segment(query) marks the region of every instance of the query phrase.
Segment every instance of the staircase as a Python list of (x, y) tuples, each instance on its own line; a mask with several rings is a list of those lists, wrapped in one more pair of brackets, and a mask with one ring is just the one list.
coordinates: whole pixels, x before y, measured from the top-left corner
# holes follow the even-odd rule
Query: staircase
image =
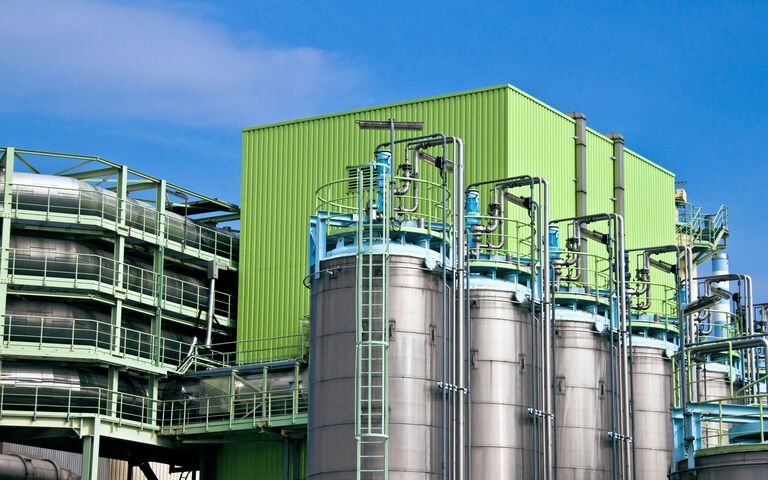
[(186, 358), (182, 364), (177, 368), (175, 373), (179, 375), (185, 375), (191, 367), (193, 371), (217, 368), (221, 368), (227, 366), (226, 364), (215, 359), (211, 353), (203, 353), (197, 348), (195, 348), (194, 352)]
[(714, 215), (703, 215), (700, 208), (687, 203), (678, 203), (678, 221), (676, 227), (677, 238), (678, 244), (690, 246), (694, 254), (694, 263), (699, 264), (707, 260), (717, 253), (725, 249), (729, 233), (728, 224), (728, 209), (727, 205), (722, 205)]

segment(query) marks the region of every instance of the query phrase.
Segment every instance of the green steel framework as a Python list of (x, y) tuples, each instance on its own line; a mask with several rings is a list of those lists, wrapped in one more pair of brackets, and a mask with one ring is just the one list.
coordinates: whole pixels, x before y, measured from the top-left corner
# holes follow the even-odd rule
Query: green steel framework
[[(232, 364), (231, 386), (238, 380), (233, 344), (192, 351), (193, 355), (170, 357), (168, 351), (181, 351), (179, 342), (161, 336), (162, 323), (171, 321), (194, 325), (202, 305), (184, 305), (184, 290), (193, 286), (181, 282), (177, 293), (164, 289), (167, 279), (162, 270), (166, 261), (196, 262), (200, 266), (210, 262), (234, 271), (238, 267), (238, 252), (232, 236), (216, 230), (218, 223), (238, 220), (239, 207), (188, 190), (98, 157), (6, 148), (0, 148), (3, 194), (0, 246), (0, 369), (4, 359), (24, 359), (42, 362), (72, 362), (107, 368), (108, 387), (97, 389), (95, 400), (85, 406), (78, 403), (83, 394), (76, 388), (60, 388), (55, 395), (39, 393), (41, 387), (27, 388), (27, 393), (14, 392), (13, 385), (0, 384), (0, 429), (14, 428), (16, 440), (75, 436), (83, 439), (83, 479), (95, 478), (103, 437), (152, 446), (179, 448), (178, 436), (213, 435), (219, 432), (291, 431), (306, 424), (307, 394), (301, 387), (285, 393), (263, 389), (259, 395), (238, 395), (233, 391), (218, 398), (203, 398), (200, 402), (225, 404), (227, 415), (210, 415), (210, 408), (191, 407), (189, 400), (158, 401), (158, 382), (169, 375)], [(12, 230), (18, 228), (53, 235), (94, 235), (114, 243), (114, 258), (72, 253), (68, 261), (76, 274), (64, 277), (53, 268), (32, 272), (16, 268), (16, 250), (11, 247)], [(105, 305), (112, 311), (110, 323), (87, 319), (73, 319), (66, 332), (41, 316), (39, 335), (26, 334), (14, 316), (6, 314), (7, 296), (21, 294), (46, 298), (79, 298)], [(115, 215), (87, 208), (83, 191), (68, 192), (77, 198), (77, 206), (62, 208), (50, 200), (54, 191), (65, 187), (35, 187), (48, 190), (47, 206), (26, 204), (16, 195), (15, 172), (21, 169), (37, 174), (51, 174), (85, 181), (113, 191)], [(183, 236), (175, 237), (168, 229), (167, 209), (196, 213), (198, 223), (188, 225), (192, 229), (205, 230), (214, 243), (213, 251)], [(150, 245), (154, 263), (152, 272), (125, 263), (127, 242)], [(265, 362), (290, 358), (283, 347), (267, 342), (251, 342), (240, 347)], [(118, 379), (123, 372), (133, 372), (148, 380), (150, 394), (144, 397), (118, 391)], [(123, 312), (129, 310), (144, 314), (152, 324), (149, 334), (122, 326)], [(224, 304), (226, 313), (218, 319), (223, 326), (235, 326), (235, 297), (216, 295), (217, 306)], [(305, 352), (306, 336), (302, 333), (280, 341), (301, 357)], [(133, 192), (150, 192), (152, 206), (127, 202)], [(75, 320), (97, 336), (92, 343), (81, 342)], [(83, 275), (78, 265), (87, 261), (97, 265), (98, 275)], [(49, 342), (49, 333), (66, 334), (70, 342)], [(131, 209), (139, 209), (145, 225), (131, 220)], [(152, 279), (151, 285), (133, 282), (146, 276)], [(168, 203), (170, 196), (182, 197), (183, 203)], [(297, 361), (294, 382), (300, 384)], [(128, 348), (127, 337), (133, 338), (134, 346)], [(262, 378), (267, 386), (266, 368)]]

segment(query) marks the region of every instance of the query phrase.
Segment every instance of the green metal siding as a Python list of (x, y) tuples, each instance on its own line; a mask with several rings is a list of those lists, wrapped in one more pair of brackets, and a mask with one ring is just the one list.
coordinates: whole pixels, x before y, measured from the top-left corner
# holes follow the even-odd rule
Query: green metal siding
[(628, 237), (627, 242), (628, 248), (633, 248), (675, 244), (675, 232), (676, 212), (674, 202), (675, 176), (670, 172), (657, 166), (631, 150), (625, 149), (625, 174), (627, 230), (632, 233)]
[(301, 441), (297, 447), (298, 451), (293, 453), (299, 454), (298, 467), (298, 475), (291, 471), (287, 472), (283, 471), (286, 459), (291, 466), (293, 461), (285, 457), (286, 442), (282, 440), (273, 441), (247, 441), (224, 444), (218, 452), (216, 463), (216, 480), (237, 480), (248, 479), (271, 480), (283, 480), (287, 478), (306, 478), (305, 458), (306, 454), (306, 441)]
[[(527, 174), (546, 178), (550, 183), (551, 218), (570, 216), (575, 214), (575, 199), (574, 120), (543, 103), (513, 88), (509, 88), (509, 134), (507, 141), (510, 154), (509, 161), (510, 168), (508, 174), (514, 176)], [(514, 209), (520, 220), (524, 214), (523, 209)]]
[[(425, 122), (425, 132), (440, 132), (461, 137), (466, 141), (467, 182), (524, 174), (543, 176), (551, 182), (552, 218), (575, 216), (575, 160), (574, 119), (508, 85), (490, 88), (248, 129), (243, 133), (243, 176), (238, 341), (298, 334), (301, 328), (300, 320), (309, 313), (309, 292), (301, 284), (306, 272), (308, 218), (314, 208), (314, 192), (318, 186), (344, 175), (344, 166), (366, 161), (377, 143), (388, 140), (387, 132), (360, 131), (354, 123), (356, 119), (395, 119)], [(626, 154), (626, 207), (629, 220), (628, 243), (631, 247), (674, 243), (674, 175), (628, 150)], [(590, 213), (613, 211), (613, 161), (612, 141), (590, 129), (587, 134), (588, 176), (588, 208)]]
[[(676, 244), (675, 232), (676, 212), (674, 201), (675, 178), (672, 173), (656, 165), (633, 151), (625, 149), (625, 190), (627, 242), (627, 249), (635, 248)], [(651, 282), (671, 286), (675, 283), (670, 275), (651, 268)], [(658, 298), (662, 297), (661, 289), (655, 287), (652, 291), (652, 297)], [(675, 264), (674, 254), (658, 257)], [(630, 268), (636, 268), (633, 257)]]
[[(345, 176), (344, 166), (366, 162), (376, 144), (388, 140), (388, 132), (360, 131), (354, 121), (358, 119), (389, 119), (425, 121), (425, 132), (440, 132), (460, 136), (466, 141), (467, 179), (496, 178), (506, 174), (505, 164), (506, 150), (507, 87), (503, 86), (454, 95), (374, 108), (244, 130), (243, 167), (242, 220), (238, 340), (245, 340), (296, 334), (300, 332), (300, 319), (309, 313), (309, 292), (301, 284), (306, 273), (308, 218), (314, 207), (314, 191), (322, 184)], [(398, 137), (412, 136), (412, 132), (398, 132)]]
[(615, 207), (614, 194), (614, 173), (613, 142), (606, 137), (588, 128), (587, 136), (587, 214), (613, 212)]

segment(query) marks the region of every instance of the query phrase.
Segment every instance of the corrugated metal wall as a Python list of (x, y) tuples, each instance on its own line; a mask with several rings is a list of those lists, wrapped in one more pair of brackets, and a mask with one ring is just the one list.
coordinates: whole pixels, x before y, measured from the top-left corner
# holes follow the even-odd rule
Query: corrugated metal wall
[[(109, 459), (108, 464), (108, 480), (126, 480), (128, 477), (128, 462), (123, 460)], [(159, 480), (178, 480), (182, 478), (183, 473), (169, 473), (170, 466), (162, 463), (150, 462), (150, 466)], [(146, 480), (146, 477), (139, 467), (134, 466), (132, 473), (132, 480)]]
[[(262, 480), (300, 480), (306, 478), (305, 456), (306, 442), (295, 440), (290, 440), (291, 446), (284, 440), (276, 441), (259, 441), (227, 444), (223, 445), (217, 458), (217, 480), (237, 480), (255, 478)], [(286, 457), (287, 453), (291, 455), (298, 455), (298, 468), (294, 471), (295, 460)], [(286, 461), (290, 466), (287, 472), (283, 472)]]
[[(551, 203), (550, 210), (551, 218), (571, 216), (575, 213), (575, 199), (574, 120), (560, 112), (516, 89), (508, 87), (509, 115), (509, 125), (507, 141), (509, 154), (508, 160), (510, 176), (527, 175), (541, 176), (549, 180)], [(482, 135), (474, 141), (484, 141)]]
[[(425, 132), (441, 132), (460, 136), (466, 141), (467, 179), (496, 178), (506, 174), (507, 142), (507, 87), (497, 87), (462, 94), (423, 100), (246, 130), (243, 143), (242, 240), (241, 247), (238, 340), (255, 339), (300, 333), (300, 319), (308, 314), (308, 292), (301, 284), (306, 273), (308, 218), (314, 208), (314, 192), (322, 184), (345, 176), (344, 166), (362, 163), (371, 157), (373, 148), (379, 143), (388, 139), (388, 132), (360, 131), (354, 121), (358, 119), (389, 119), (425, 121)], [(413, 136), (413, 132), (398, 132), (398, 138)]]
[(614, 174), (613, 141), (591, 129), (587, 129), (587, 214), (613, 212), (615, 207), (614, 194)]
[[(241, 248), (238, 340), (247, 340), (300, 333), (300, 321), (308, 312), (308, 292), (300, 283), (306, 273), (308, 217), (314, 208), (314, 191), (322, 184), (343, 176), (345, 166), (367, 161), (375, 145), (389, 138), (386, 132), (360, 131), (354, 123), (356, 119), (395, 119), (425, 122), (425, 133), (438, 131), (462, 137), (466, 143), (467, 182), (524, 174), (542, 175), (551, 182), (552, 218), (573, 216), (575, 212), (574, 120), (511, 86), (505, 85), (491, 88), (243, 130), (242, 244)], [(673, 212), (673, 175), (628, 150), (626, 157), (626, 207), (630, 223), (627, 231), (629, 246), (666, 244), (674, 240), (674, 216), (663, 212)], [(589, 129), (588, 135), (588, 212), (613, 211), (613, 178), (612, 141)]]
[[(633, 151), (625, 149), (625, 189), (627, 240), (627, 248), (636, 248), (676, 244), (675, 234), (676, 212), (674, 201), (675, 178), (672, 173), (656, 165)], [(671, 275), (661, 272), (656, 269), (651, 269), (651, 282), (674, 287), (674, 280)], [(652, 298), (659, 299), (664, 298), (668, 299), (672, 292), (664, 292), (661, 287), (654, 287), (651, 292)], [(658, 258), (675, 264), (674, 254), (669, 254)], [(637, 268), (632, 257), (630, 267)]]

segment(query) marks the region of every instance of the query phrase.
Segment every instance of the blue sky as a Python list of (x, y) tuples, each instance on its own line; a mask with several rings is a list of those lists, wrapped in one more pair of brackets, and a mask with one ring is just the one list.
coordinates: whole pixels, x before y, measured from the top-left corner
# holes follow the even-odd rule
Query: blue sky
[(301, 1), (134, 2), (50, 1), (0, 1), (3, 22), (0, 43), (0, 144), (29, 148), (96, 154), (212, 195), (233, 200), (239, 199), (240, 129), (246, 126), (505, 83), (510, 83), (561, 110), (585, 112), (593, 129), (623, 132), (628, 146), (675, 172), (685, 182), (691, 200), (714, 212), (721, 202), (731, 206), (731, 270), (753, 274), (758, 300), (768, 301), (768, 269), (760, 239), (768, 238), (768, 224), (763, 213), (768, 177), (768, 2), (421, 2)]

